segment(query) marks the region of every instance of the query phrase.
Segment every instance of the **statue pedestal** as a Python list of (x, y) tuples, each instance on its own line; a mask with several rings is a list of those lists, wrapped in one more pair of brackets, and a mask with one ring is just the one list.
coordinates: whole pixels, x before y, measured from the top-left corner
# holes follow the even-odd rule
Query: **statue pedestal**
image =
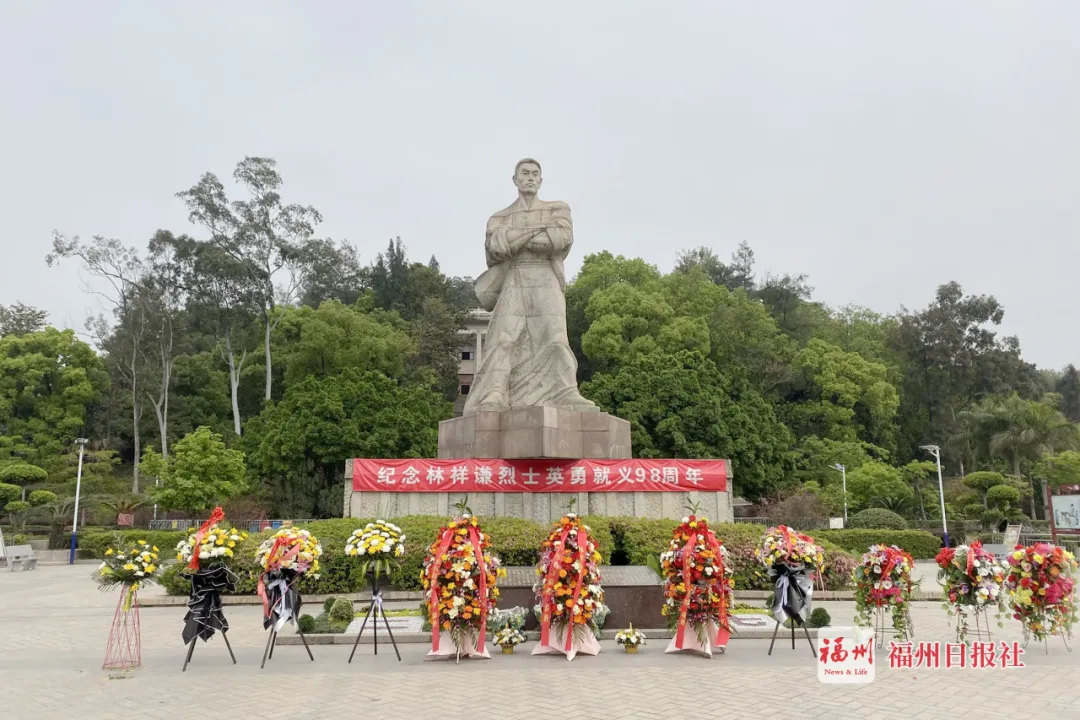
[(481, 411), (473, 415), (442, 421), (439, 426), (438, 455), (439, 459), (484, 458), (511, 460), (516, 459), (631, 459), (630, 423), (607, 413), (592, 411), (579, 411), (550, 407), (522, 407), (498, 411)]

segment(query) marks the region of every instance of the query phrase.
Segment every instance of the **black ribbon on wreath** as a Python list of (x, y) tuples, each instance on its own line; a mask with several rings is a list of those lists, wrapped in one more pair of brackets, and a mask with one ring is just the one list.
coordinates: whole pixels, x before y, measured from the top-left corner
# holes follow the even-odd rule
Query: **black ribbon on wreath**
[(813, 586), (804, 565), (789, 565), (785, 563), (776, 563), (769, 569), (768, 573), (774, 589), (772, 612), (778, 622), (782, 623), (790, 617), (794, 623), (801, 626), (808, 619)]
[(275, 569), (263, 575), (263, 582), (265, 586), (264, 607), (264, 629), (269, 629), (272, 625), (277, 632), (287, 623), (291, 622), (295, 624), (298, 620), (302, 601), (301, 596), (294, 586), (299, 574), (296, 570), (288, 569)]
[(220, 596), (222, 592), (234, 592), (238, 576), (225, 565), (209, 568), (201, 568), (191, 576), (191, 588), (182, 636), (185, 646), (197, 637), (207, 642), (217, 631), (228, 632), (229, 624), (224, 615)]

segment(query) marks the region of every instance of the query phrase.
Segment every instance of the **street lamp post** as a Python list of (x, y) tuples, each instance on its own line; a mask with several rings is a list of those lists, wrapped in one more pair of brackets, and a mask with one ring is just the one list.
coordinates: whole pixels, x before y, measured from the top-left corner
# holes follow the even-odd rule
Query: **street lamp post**
[(74, 509), (73, 524), (70, 542), (70, 549), (69, 564), (73, 564), (75, 560), (75, 555), (77, 540), (77, 528), (81, 486), (81, 477), (82, 473), (84, 452), (88, 439), (84, 438), (79, 438), (74, 441), (79, 447), (79, 454), (77, 474), (77, 482)]
[(949, 537), (947, 527), (947, 522), (944, 498), (940, 452), (939, 446), (933, 445), (919, 446), (930, 453), (936, 459), (938, 480), (940, 508), (942, 517), (944, 546), (949, 548)]
[(843, 501), (844, 505), (844, 514), (845, 526), (848, 519), (848, 509), (846, 489), (846, 468), (844, 465), (837, 463), (833, 467), (841, 472), (842, 476)]

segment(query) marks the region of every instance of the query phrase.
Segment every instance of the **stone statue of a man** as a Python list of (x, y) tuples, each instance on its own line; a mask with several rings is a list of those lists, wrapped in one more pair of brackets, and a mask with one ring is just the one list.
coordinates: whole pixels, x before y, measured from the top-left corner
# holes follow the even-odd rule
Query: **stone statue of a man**
[(518, 200), (488, 219), (485, 246), (488, 269), (476, 282), (476, 292), (482, 306), (492, 313), (480, 367), (463, 411), (466, 416), (481, 410), (505, 410), (511, 407), (546, 406), (582, 411), (597, 411), (596, 406), (579, 394), (576, 381), (577, 361), (569, 346), (566, 322), (564, 261), (573, 243), (573, 229), (569, 205), (558, 201), (541, 201), (536, 195), (542, 183), (540, 163), (528, 157), (518, 162), (512, 179), (518, 190)]

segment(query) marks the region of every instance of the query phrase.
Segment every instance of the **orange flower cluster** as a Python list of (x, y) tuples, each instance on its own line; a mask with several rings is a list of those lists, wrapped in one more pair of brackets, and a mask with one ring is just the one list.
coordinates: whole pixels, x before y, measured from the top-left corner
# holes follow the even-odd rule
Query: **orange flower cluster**
[[(668, 550), (659, 556), (665, 580), (664, 586), (665, 602), (662, 612), (666, 616), (678, 618), (677, 623), (685, 622), (696, 630), (710, 622), (720, 627), (726, 627), (726, 618), (733, 604), (733, 568), (726, 549), (715, 537), (708, 525), (708, 520), (691, 515), (673, 530)], [(687, 611), (685, 620), (680, 616), (685, 603)]]
[(602, 558), (588, 528), (576, 514), (570, 513), (560, 518), (542, 545), (537, 573), (538, 579), (534, 587), (544, 615), (548, 612), (552, 623), (559, 624), (571, 623), (582, 625), (589, 623), (603, 602), (604, 593), (601, 586), (598, 565)]
[[(463, 514), (438, 531), (436, 539), (428, 549), (420, 579), (425, 593), (425, 605), (430, 610), (434, 604), (436, 617), (431, 618), (433, 624), (444, 630), (479, 630), (484, 610), (489, 613), (494, 610), (500, 593), (496, 585), (498, 577), (505, 576), (498, 558), (490, 554), (490, 539), (480, 528), (477, 518)], [(486, 597), (480, 593), (481, 576), (486, 589)]]

